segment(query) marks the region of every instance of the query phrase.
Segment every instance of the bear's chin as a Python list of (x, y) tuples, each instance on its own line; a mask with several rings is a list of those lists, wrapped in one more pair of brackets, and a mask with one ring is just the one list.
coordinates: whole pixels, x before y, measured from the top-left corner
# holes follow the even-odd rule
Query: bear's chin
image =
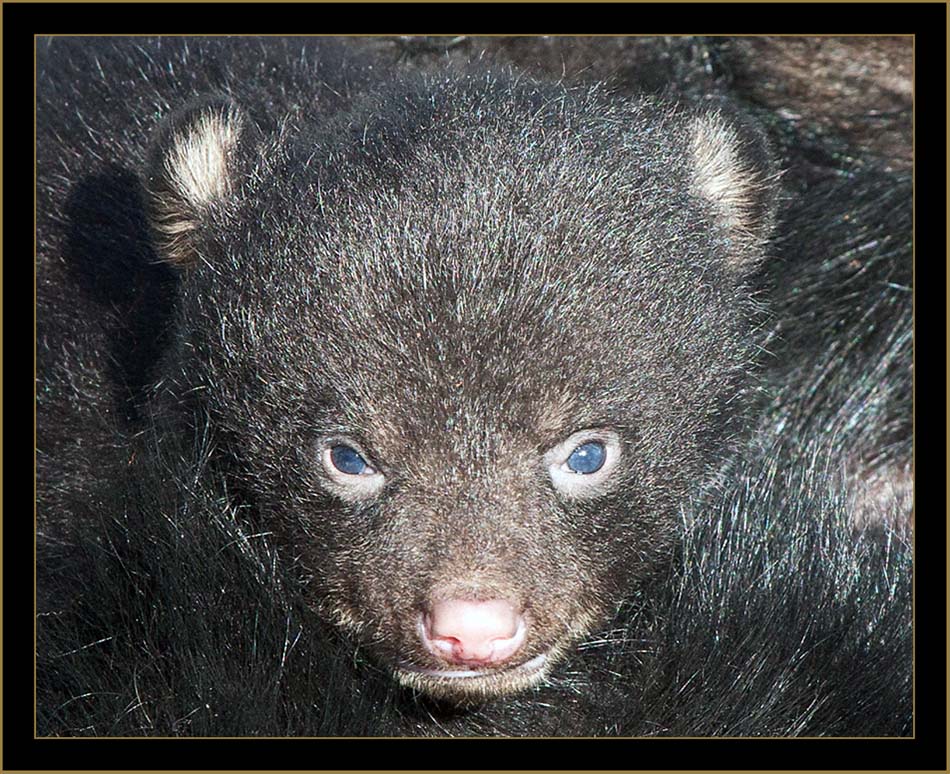
[(538, 684), (544, 679), (555, 660), (551, 650), (518, 663), (494, 668), (468, 668), (461, 666), (439, 669), (403, 664), (394, 669), (395, 679), (404, 686), (436, 698), (461, 703), (478, 703), (498, 697), (507, 696), (529, 689)]

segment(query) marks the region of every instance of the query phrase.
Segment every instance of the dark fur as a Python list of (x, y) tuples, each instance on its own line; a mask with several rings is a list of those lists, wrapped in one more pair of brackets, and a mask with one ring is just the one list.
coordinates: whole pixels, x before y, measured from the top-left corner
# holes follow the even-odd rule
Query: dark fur
[[(633, 596), (611, 627), (589, 638), (540, 689), (462, 713), (395, 691), (388, 676), (366, 661), (365, 654), (327, 630), (299, 600), (265, 537), (248, 535), (219, 499), (176, 513), (174, 502), (157, 501), (161, 486), (132, 474), (125, 504), (117, 495), (115, 509), (126, 517), (101, 525), (102, 543), (87, 542), (65, 563), (42, 563), (45, 570), (60, 577), (83, 578), (83, 592), (66, 604), (49, 602), (40, 621), (40, 733), (107, 735), (373, 735), (410, 734), (599, 735), (907, 735), (911, 724), (910, 547), (896, 538), (850, 537), (848, 493), (826, 455), (818, 465), (781, 467), (766, 458), (740, 465), (735, 485), (694, 509), (701, 516), (687, 533), (677, 570)], [(163, 470), (152, 461), (144, 474)], [(155, 512), (175, 514), (156, 522)], [(832, 461), (839, 448), (825, 449)]]
[[(40, 408), (41, 529), (55, 536), (41, 544), (41, 733), (837, 734), (908, 731), (909, 550), (894, 537), (851, 539), (855, 509), (889, 534), (907, 520), (900, 502), (861, 489), (870, 472), (900, 482), (906, 443), (907, 333), (864, 337), (861, 320), (844, 324), (868, 343), (849, 360), (832, 334), (803, 354), (787, 344), (786, 390), (763, 415), (756, 441), (691, 513), (678, 571), (652, 569), (671, 549), (682, 505), (728, 451), (752, 359), (752, 307), (745, 287), (771, 219), (770, 169), (757, 134), (730, 112), (725, 120), (746, 138), (740, 150), (751, 195), (741, 230), (689, 189), (688, 118), (652, 101), (619, 106), (604, 97), (495, 76), (411, 77), (376, 91), (331, 43), (314, 126), (299, 106), (313, 91), (306, 68), (287, 70), (276, 93), (270, 69), (218, 42), (172, 54), (176, 77), (129, 46), (78, 47), (41, 62), (41, 83), (58, 84), (65, 63), (84, 70), (107, 61), (110, 82), (145, 66), (155, 91), (135, 93), (125, 126), (103, 125), (133, 168), (147, 162), (144, 127), (150, 110), (207, 94), (170, 119), (151, 146), (147, 185), (117, 197), (125, 171), (86, 169), (83, 154), (109, 145), (84, 138), (78, 116), (48, 104), (41, 112), (40, 144), (83, 169), (84, 182), (69, 193), (41, 161), (44, 213), (70, 211), (71, 230), (41, 220), (41, 311), (69, 282), (61, 269), (103, 254), (81, 238), (113, 230), (85, 218), (91, 202), (123, 212), (119, 254), (133, 266), (152, 265), (141, 201), (150, 200), (159, 252), (185, 266), (173, 314), (165, 300), (174, 282), (160, 270), (126, 304), (149, 313), (90, 315), (89, 343), (65, 336), (81, 355), (71, 360), (51, 345), (40, 359), (41, 388), (54, 397)], [(378, 667), (415, 653), (409, 617), (430, 591), (460, 581), (482, 593), (513, 595), (531, 604), (538, 648), (559, 640), (570, 655), (542, 686), (511, 701), (457, 711), (397, 692)], [(576, 428), (607, 423), (624, 434), (625, 485), (590, 506), (565, 505), (519, 468)], [(227, 155), (230, 195), (198, 209), (180, 196), (164, 162), (177, 138), (210, 114), (243, 117), (238, 144)], [(354, 433), (398, 475), (396, 493), (371, 506), (344, 506), (328, 494), (315, 467), (320, 436)], [(53, 428), (56, 411), (68, 415), (79, 377), (104, 408), (93, 413), (100, 431), (82, 432), (89, 420), (69, 418), (77, 439), (98, 438), (115, 460), (79, 487), (59, 468), (78, 457)], [(814, 220), (829, 260), (762, 269), (799, 282), (823, 305), (856, 235), (823, 236), (821, 214)], [(877, 356), (894, 365), (876, 394), (886, 420), (859, 437), (849, 433), (856, 399), (844, 394)], [(152, 349), (112, 376), (109, 349), (166, 326), (172, 331), (158, 371)], [(566, 622), (589, 610), (601, 620), (625, 602), (609, 634), (575, 651), (563, 637)], [(878, 275), (900, 265), (906, 247), (898, 238), (893, 252), (874, 250), (866, 313), (876, 320), (886, 304)], [(903, 677), (859, 695), (838, 673), (886, 667)], [(868, 176), (848, 190), (814, 191), (813, 208), (880, 183)], [(361, 644), (349, 643), (325, 624), (343, 609)], [(74, 600), (52, 577), (83, 577), (94, 592)], [(106, 122), (116, 116), (93, 87), (79, 95)], [(634, 179), (647, 195), (618, 209), (617, 190)], [(777, 327), (808, 317), (791, 294)], [(787, 208), (784, 234), (795, 235), (810, 213)], [(809, 367), (813, 354), (843, 375), (830, 383)], [(794, 407), (817, 388), (826, 396), (823, 409)], [(614, 271), (631, 244), (642, 246), (623, 276)], [(190, 225), (170, 239), (160, 226), (167, 217)], [(599, 174), (607, 177), (603, 195), (584, 191)], [(157, 389), (143, 409), (142, 386), (157, 376)], [(207, 68), (188, 65), (232, 55), (235, 62)], [(897, 584), (883, 589), (875, 577), (887, 567)], [(109, 685), (90, 691), (108, 662)], [(807, 574), (786, 571), (820, 555)], [(102, 398), (105, 384), (122, 389), (118, 400)], [(737, 675), (750, 689), (730, 697)], [(618, 152), (622, 136), (636, 136), (629, 151)]]

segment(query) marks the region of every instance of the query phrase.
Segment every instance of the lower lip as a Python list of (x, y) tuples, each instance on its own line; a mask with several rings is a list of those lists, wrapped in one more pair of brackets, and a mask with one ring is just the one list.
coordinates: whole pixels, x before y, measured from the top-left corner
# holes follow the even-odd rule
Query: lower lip
[(542, 668), (547, 660), (548, 654), (544, 653), (527, 661), (499, 672), (479, 670), (449, 670), (427, 669), (408, 664), (400, 665), (403, 670), (425, 675), (431, 677), (451, 679), (463, 679), (485, 677), (504, 672), (515, 672), (519, 673), (536, 671)]

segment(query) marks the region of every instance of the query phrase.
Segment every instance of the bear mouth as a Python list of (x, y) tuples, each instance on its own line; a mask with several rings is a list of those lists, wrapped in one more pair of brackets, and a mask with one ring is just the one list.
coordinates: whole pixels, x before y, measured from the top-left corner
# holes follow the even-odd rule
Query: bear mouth
[(406, 663), (399, 666), (400, 671), (406, 671), (427, 676), (448, 679), (465, 679), (482, 677), (510, 672), (525, 672), (529, 673), (542, 670), (548, 660), (548, 653), (546, 652), (518, 664), (501, 668), (495, 667), (487, 667), (467, 669), (435, 668), (428, 668)]
[[(388, 662), (395, 681), (401, 685), (431, 697), (461, 704), (476, 704), (507, 696), (538, 687), (589, 625), (594, 615), (588, 611), (577, 616), (571, 631), (564, 633), (560, 638), (542, 645), (543, 650), (538, 654), (540, 642), (529, 649), (535, 654), (522, 653), (520, 660), (515, 653), (494, 663), (490, 660), (452, 663), (450, 658), (441, 663), (431, 656), (440, 654), (431, 648), (424, 654), (428, 663), (418, 661), (412, 656), (393, 659)], [(426, 640), (425, 617), (419, 617), (417, 642)]]
[(522, 662), (505, 666), (462, 668), (455, 667), (437, 668), (425, 667), (405, 662), (398, 665), (395, 670), (395, 678), (403, 685), (438, 698), (459, 701), (478, 701), (511, 694), (530, 688), (544, 678), (553, 659), (549, 650)]

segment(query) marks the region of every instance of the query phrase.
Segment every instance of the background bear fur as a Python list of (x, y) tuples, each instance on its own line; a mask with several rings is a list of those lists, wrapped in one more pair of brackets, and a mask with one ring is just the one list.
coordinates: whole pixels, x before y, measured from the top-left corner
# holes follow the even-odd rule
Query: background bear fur
[[(460, 710), (396, 690), (361, 646), (341, 640), (302, 600), (314, 563), (303, 558), (296, 566), (259, 534), (259, 512), (267, 488), (286, 496), (279, 468), (259, 463), (236, 475), (233, 461), (281, 459), (265, 429), (248, 436), (247, 426), (277, 427), (281, 416), (262, 421), (261, 407), (287, 405), (279, 379), (260, 380), (262, 359), (242, 368), (250, 334), (273, 342), (288, 319), (261, 315), (232, 352), (213, 337), (180, 340), (181, 320), (171, 323), (175, 296), (185, 318), (226, 324), (241, 316), (208, 315), (207, 292), (181, 291), (177, 277), (155, 264), (145, 216), (147, 193), (178, 206), (168, 217), (189, 227), (162, 235), (166, 254), (215, 261), (208, 233), (248, 222), (210, 198), (178, 197), (161, 164), (178, 130), (213, 112), (222, 128), (239, 114), (222, 98), (190, 105), (154, 143), (143, 120), (97, 128), (118, 157), (133, 148), (129, 169), (153, 169), (146, 188), (122, 168), (88, 174), (72, 104), (103, 104), (96, 117), (114, 116), (108, 93), (87, 93), (88, 84), (40, 122), (41, 212), (39, 415), (40, 504), (40, 728), (43, 733), (334, 734), (905, 734), (910, 729), (909, 548), (890, 528), (908, 519), (910, 374), (909, 187), (897, 173), (864, 165), (846, 182), (819, 180), (779, 212), (780, 260), (764, 264), (761, 287), (794, 283), (796, 294), (774, 293), (776, 314), (761, 338), (779, 365), (766, 372), (759, 426), (714, 486), (690, 492), (686, 484), (708, 475), (692, 454), (674, 453), (667, 516), (685, 507), (685, 535), (676, 569), (651, 578), (636, 564), (604, 596), (626, 603), (611, 622), (586, 638), (544, 684), (514, 698)], [(304, 151), (326, 145), (323, 172), (330, 180), (352, 152), (378, 157), (379, 147), (352, 151), (331, 118), (319, 132), (266, 157), (283, 186), (269, 211), (312, 212), (292, 184)], [(284, 89), (248, 95), (240, 104), (253, 131), (293, 137), (301, 118), (292, 85), (309, 73), (307, 62)], [(411, 80), (405, 94), (417, 100), (405, 116), (363, 108), (399, 125), (378, 135), (404, 141), (423, 107), (469, 112), (496, 104), (489, 87), (466, 92), (451, 84), (429, 106)], [(327, 99), (332, 114), (366, 86), (356, 53), (327, 44)], [(159, 68), (168, 88), (195, 94), (227, 92), (226, 69)], [(728, 362), (714, 386), (728, 392), (748, 370), (750, 336), (736, 332), (706, 365)], [(228, 271), (184, 283), (226, 283), (228, 296), (243, 300), (268, 275)], [(189, 397), (208, 365), (226, 354), (213, 385), (209, 425)], [(66, 41), (76, 49), (51, 59), (48, 83), (69, 83), (60, 68), (88, 63), (89, 43)], [(714, 211), (704, 221), (750, 251), (763, 237), (731, 231), (730, 219)], [(400, 232), (380, 202), (368, 251)], [(445, 197), (465, 190), (441, 161), (434, 190)], [(70, 189), (52, 170), (72, 162), (88, 176)], [(170, 102), (158, 85), (142, 97), (143, 105), (165, 114)], [(53, 578), (86, 578), (87, 593), (78, 599)], [(163, 349), (157, 399), (141, 400)], [(274, 357), (274, 376), (314, 358)], [(743, 310), (741, 287), (725, 272), (719, 282)], [(851, 535), (856, 513), (882, 533)], [(739, 430), (711, 425), (710, 448)], [(249, 159), (236, 151), (223, 157), (225, 173)], [(625, 498), (615, 514), (628, 521), (639, 507)], [(267, 82), (274, 63), (263, 55), (255, 75)], [(676, 359), (673, 376), (688, 381), (690, 361)], [(659, 112), (643, 124), (667, 121), (675, 133), (678, 120)], [(259, 173), (248, 192), (266, 195), (266, 180)], [(844, 674), (888, 675), (857, 685)], [(272, 55), (280, 62), (294, 44), (283, 40)], [(748, 216), (752, 224), (768, 221), (767, 206)], [(133, 281), (131, 289), (112, 287), (124, 271)], [(884, 569), (897, 580), (884, 588), (875, 580)], [(813, 236), (824, 249), (820, 259), (810, 260)], [(752, 154), (751, 169), (768, 170), (761, 155)], [(851, 281), (848, 296), (833, 294), (842, 279)], [(514, 343), (521, 332), (514, 323), (503, 329)], [(104, 269), (90, 264), (105, 254), (114, 262)], [(303, 432), (292, 424), (282, 431), (293, 441)], [(133, 674), (139, 705), (128, 704)], [(358, 342), (361, 331), (354, 325), (343, 338)], [(343, 286), (336, 297), (353, 301), (352, 288)], [(537, 397), (525, 367), (525, 394)], [(366, 191), (342, 188), (359, 202)], [(365, 349), (340, 356), (351, 364)], [(345, 230), (337, 243), (357, 245)], [(559, 549), (567, 533), (540, 554)], [(275, 545), (299, 545), (292, 534)], [(396, 333), (412, 329), (409, 314)], [(558, 593), (540, 585), (531, 594)]]

